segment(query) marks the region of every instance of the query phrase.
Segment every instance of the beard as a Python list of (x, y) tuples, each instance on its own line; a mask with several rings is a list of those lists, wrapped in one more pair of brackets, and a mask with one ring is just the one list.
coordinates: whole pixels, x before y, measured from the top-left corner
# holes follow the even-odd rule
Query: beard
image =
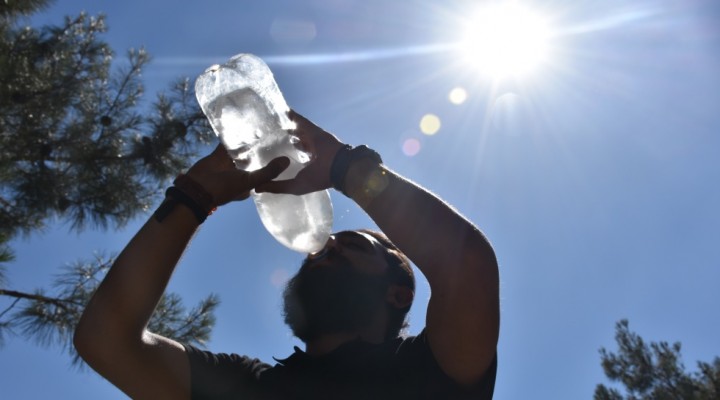
[(331, 249), (327, 257), (332, 261), (331, 265), (317, 266), (310, 266), (311, 261), (306, 260), (297, 274), (289, 280), (283, 293), (285, 322), (291, 329), (294, 335), (304, 342), (313, 341), (325, 334), (357, 332), (371, 324), (381, 308), (386, 306), (384, 297), (389, 284), (385, 275), (371, 275), (356, 270), (348, 260)]

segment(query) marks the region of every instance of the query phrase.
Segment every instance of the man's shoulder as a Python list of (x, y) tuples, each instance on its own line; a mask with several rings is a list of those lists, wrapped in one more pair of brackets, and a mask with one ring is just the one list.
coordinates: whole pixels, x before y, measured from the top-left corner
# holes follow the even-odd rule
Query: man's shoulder
[(231, 375), (244, 374), (248, 374), (257, 375), (273, 366), (259, 359), (234, 353), (214, 352), (203, 350), (188, 344), (184, 344), (185, 349), (190, 363), (193, 375), (200, 373), (204, 370), (212, 370), (212, 374), (227, 374)]

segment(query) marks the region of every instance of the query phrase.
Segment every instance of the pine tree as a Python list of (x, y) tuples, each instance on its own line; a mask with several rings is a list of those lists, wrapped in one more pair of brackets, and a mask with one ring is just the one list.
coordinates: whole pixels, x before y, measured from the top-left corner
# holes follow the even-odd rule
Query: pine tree
[(596, 387), (594, 400), (715, 400), (720, 399), (720, 357), (716, 357), (712, 363), (698, 362), (698, 372), (687, 372), (681, 360), (681, 344), (677, 342), (671, 345), (666, 342), (651, 342), (647, 345), (642, 337), (631, 331), (627, 320), (621, 320), (616, 325), (616, 333), (615, 338), (618, 345), (618, 353), (608, 352), (604, 347), (600, 350), (603, 370), (610, 381), (621, 383), (625, 389), (625, 397), (617, 390), (601, 384)]
[[(19, 235), (29, 235), (54, 220), (67, 221), (73, 229), (121, 227), (140, 213), (146, 213), (173, 176), (195, 158), (198, 147), (209, 140), (209, 127), (195, 100), (188, 79), (178, 80), (149, 107), (140, 103), (144, 92), (140, 74), (151, 58), (143, 49), (129, 50), (126, 58), (113, 67), (114, 53), (101, 38), (106, 29), (104, 16), (92, 16), (82, 13), (76, 17), (66, 17), (63, 24), (38, 28), (23, 25), (28, 16), (47, 6), (50, 1), (0, 0), (0, 297), (8, 301), (0, 313), (0, 346), (8, 334), (18, 334), (43, 344), (58, 344), (73, 354), (72, 332), (84, 305), (112, 261), (112, 257), (97, 256), (88, 262), (79, 262), (59, 274), (52, 289), (38, 289), (32, 292), (9, 289), (7, 275), (14, 254), (8, 243)], [(200, 344), (207, 340), (214, 322), (213, 311), (219, 302), (212, 294), (190, 311), (185, 311), (178, 295), (168, 294), (162, 300), (151, 323), (152, 330), (179, 340)]]

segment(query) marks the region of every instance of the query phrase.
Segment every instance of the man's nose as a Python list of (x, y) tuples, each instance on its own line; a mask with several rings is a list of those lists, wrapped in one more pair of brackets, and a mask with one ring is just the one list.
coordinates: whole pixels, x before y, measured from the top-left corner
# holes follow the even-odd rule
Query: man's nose
[(322, 249), (315, 253), (311, 253), (309, 256), (310, 259), (318, 259), (322, 258), (327, 255), (327, 254), (331, 248), (332, 249), (337, 243), (335, 235), (330, 235), (325, 245)]

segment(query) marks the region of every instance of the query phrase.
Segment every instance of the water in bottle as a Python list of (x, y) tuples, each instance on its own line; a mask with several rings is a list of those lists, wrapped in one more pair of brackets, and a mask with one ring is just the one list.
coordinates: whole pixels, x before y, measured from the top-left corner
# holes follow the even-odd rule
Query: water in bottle
[[(276, 180), (293, 179), (309, 160), (308, 154), (301, 149), (298, 138), (291, 134), (294, 124), (287, 116), (288, 107), (267, 65), (258, 57), (248, 54), (239, 54), (230, 59), (227, 63), (210, 67), (196, 80), (195, 91), (200, 106), (238, 168), (249, 171), (257, 170), (276, 157), (285, 156), (290, 159), (290, 165)], [(309, 253), (319, 251), (326, 243), (331, 232), (333, 217), (332, 206), (328, 191), (324, 190), (300, 196), (286, 194), (252, 193), (260, 217), (267, 230), (284, 245), (294, 250)]]

